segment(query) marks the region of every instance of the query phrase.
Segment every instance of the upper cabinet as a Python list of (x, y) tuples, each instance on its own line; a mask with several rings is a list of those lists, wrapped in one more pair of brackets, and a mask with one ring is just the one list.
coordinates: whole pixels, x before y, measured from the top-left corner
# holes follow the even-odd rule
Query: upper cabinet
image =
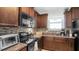
[(34, 11), (33, 7), (21, 7), (20, 10), (20, 12), (22, 12), (32, 17), (34, 17)]
[(42, 15), (38, 15), (37, 18), (37, 28), (47, 28), (47, 24), (48, 14), (44, 14)]
[(22, 10), (20, 11), (29, 15), (30, 11), (30, 8), (28, 7), (21, 7), (20, 9)]
[(34, 17), (34, 11), (33, 7), (30, 7), (30, 16), (33, 17)]
[(41, 15), (36, 12), (33, 7), (0, 7), (0, 26), (19, 26), (20, 24), (20, 15), (23, 11), (23, 13), (28, 15), (32, 17), (34, 19), (34, 23), (37, 23), (34, 25), (38, 28), (47, 28), (47, 24), (48, 14), (45, 14)]
[(3, 26), (18, 26), (18, 8), (16, 7), (0, 7), (0, 25)]
[(75, 20), (77, 19), (75, 18), (79, 18), (79, 7), (73, 7), (69, 10), (71, 11), (65, 11), (64, 15), (65, 15), (66, 24), (66, 28), (71, 28), (72, 24), (72, 21)]
[(79, 18), (79, 7), (72, 7), (71, 10), (72, 14), (71, 12), (72, 18), (72, 20), (76, 20), (74, 19)]
[(66, 23), (66, 28), (71, 28), (72, 24), (71, 26), (72, 20), (71, 15), (71, 11), (65, 11), (65, 14), (64, 12), (66, 22), (65, 25)]

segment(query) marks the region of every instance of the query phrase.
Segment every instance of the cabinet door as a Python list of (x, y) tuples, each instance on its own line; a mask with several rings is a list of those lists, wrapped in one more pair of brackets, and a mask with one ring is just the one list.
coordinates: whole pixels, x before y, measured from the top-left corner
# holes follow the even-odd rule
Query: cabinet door
[(79, 7), (73, 7), (71, 8), (72, 14), (72, 19), (75, 20), (75, 18), (79, 18)]
[(34, 11), (33, 7), (30, 7), (30, 16), (33, 17), (34, 17)]
[(0, 6), (0, 25), (9, 26), (18, 26), (18, 8), (16, 7), (3, 7), (1, 8)]
[(21, 7), (21, 12), (23, 12), (27, 14), (32, 17), (34, 17), (34, 11), (33, 7)]
[(8, 8), (7, 10), (8, 14), (8, 18), (7, 21), (8, 19), (8, 24), (15, 25), (13, 26), (18, 26), (18, 16), (19, 18), (18, 13), (18, 8)]
[(23, 12), (29, 15), (30, 15), (30, 8), (28, 7), (21, 7), (21, 12)]
[(65, 49), (62, 47), (66, 46), (63, 44), (65, 43), (63, 38), (59, 37), (55, 37), (54, 40), (55, 38), (55, 51), (63, 51)]
[(69, 38), (57, 37), (55, 37), (55, 44), (56, 42), (55, 46), (55, 50), (58, 51), (72, 51), (74, 48), (74, 41), (71, 37), (71, 39)]
[(46, 14), (42, 16), (42, 20), (43, 20), (42, 22), (42, 26), (45, 28), (47, 28), (47, 23), (48, 15)]
[(40, 15), (38, 15), (37, 18), (37, 28), (42, 28), (42, 20)]
[(74, 39), (70, 38), (68, 40), (68, 50), (70, 51), (74, 51)]
[(21, 12), (22, 12), (26, 13), (26, 7), (21, 7)]
[(0, 7), (0, 23), (3, 24), (7, 24), (8, 20), (7, 21), (8, 17), (8, 13), (6, 8)]
[(42, 15), (38, 15), (37, 18), (37, 27), (40, 28), (47, 28), (47, 23), (48, 15), (46, 14)]
[(52, 50), (50, 51), (54, 50), (54, 41), (53, 37), (46, 37), (46, 35), (43, 39), (43, 49)]
[(71, 12), (72, 11), (66, 11), (65, 14), (66, 26), (66, 28), (71, 28), (72, 23)]

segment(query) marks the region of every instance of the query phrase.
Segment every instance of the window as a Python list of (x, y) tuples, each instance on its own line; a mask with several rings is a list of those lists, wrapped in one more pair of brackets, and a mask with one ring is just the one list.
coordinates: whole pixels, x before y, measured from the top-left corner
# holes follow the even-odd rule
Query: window
[(57, 19), (48, 19), (48, 29), (55, 30), (62, 30), (60, 29), (64, 28), (64, 19), (60, 18), (55, 18)]

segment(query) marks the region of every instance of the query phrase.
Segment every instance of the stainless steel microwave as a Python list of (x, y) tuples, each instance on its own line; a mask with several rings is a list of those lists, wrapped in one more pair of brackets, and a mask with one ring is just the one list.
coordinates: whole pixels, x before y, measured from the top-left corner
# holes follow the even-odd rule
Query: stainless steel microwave
[(18, 34), (7, 34), (9, 35), (4, 35), (0, 36), (0, 50), (2, 50), (9, 47), (18, 43), (19, 42), (19, 38)]
[(23, 27), (31, 28), (35, 26), (35, 20), (33, 20), (34, 18), (22, 12), (20, 16), (20, 26)]

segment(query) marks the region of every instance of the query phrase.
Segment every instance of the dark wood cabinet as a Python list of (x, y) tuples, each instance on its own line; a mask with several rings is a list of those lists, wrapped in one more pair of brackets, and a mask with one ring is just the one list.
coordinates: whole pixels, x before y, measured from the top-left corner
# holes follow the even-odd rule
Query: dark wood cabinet
[(55, 50), (58, 51), (73, 51), (74, 49), (74, 39), (70, 38), (57, 37), (55, 37)]
[(68, 50), (70, 51), (74, 51), (74, 39), (70, 38), (68, 38), (68, 47), (69, 45)]
[(74, 49), (74, 39), (70, 38), (58, 37), (45, 36), (43, 38), (43, 49), (54, 51), (73, 51)]
[(34, 17), (34, 11), (33, 7), (22, 7), (20, 8), (21, 10), (20, 11), (32, 17)]
[(39, 15), (37, 12), (35, 12), (33, 7), (0, 7), (0, 26), (20, 26), (18, 24), (20, 19), (20, 15), (22, 11), (23, 12), (32, 17), (33, 17), (36, 22), (36, 27), (39, 28), (47, 28), (47, 24), (48, 14)]
[(42, 15), (38, 15), (37, 18), (37, 28), (47, 28), (47, 24), (48, 14), (44, 14)]
[(0, 7), (0, 25), (3, 26), (18, 26), (18, 8), (16, 7)]
[(72, 24), (72, 21), (78, 19), (79, 19), (79, 7), (73, 7), (69, 10), (71, 11), (65, 11), (64, 15), (65, 15), (66, 24), (66, 28), (71, 28)]
[(44, 36), (43, 39), (43, 49), (49, 50), (53, 51), (51, 50), (55, 50), (55, 45), (54, 38), (52, 37)]
[(22, 12), (29, 15), (30, 11), (30, 8), (28, 7), (21, 7), (20, 10), (21, 8), (21, 12)]
[(74, 19), (79, 18), (79, 7), (72, 7), (71, 10), (72, 14), (71, 12), (72, 18), (72, 20), (76, 20)]
[(30, 14), (28, 14), (32, 17), (34, 17), (34, 11), (33, 7), (30, 7)]
[(66, 23), (66, 28), (71, 28), (72, 24), (72, 20), (71, 11), (65, 11), (65, 13), (64, 13), (66, 22), (65, 25)]

